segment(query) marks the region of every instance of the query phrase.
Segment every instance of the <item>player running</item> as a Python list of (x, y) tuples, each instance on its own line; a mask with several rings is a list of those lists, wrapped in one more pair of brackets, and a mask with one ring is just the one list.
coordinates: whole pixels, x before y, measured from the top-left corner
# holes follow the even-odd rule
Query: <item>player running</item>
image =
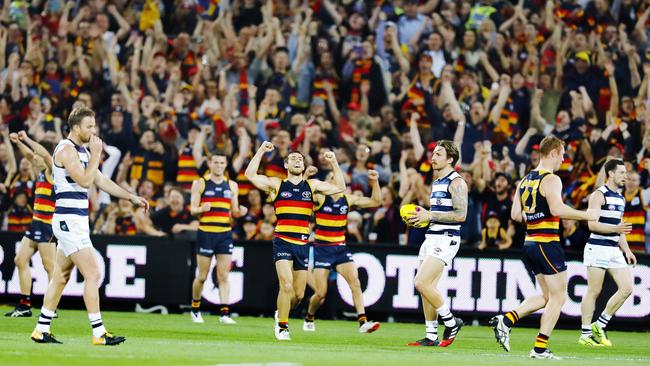
[(228, 164), (227, 156), (220, 154), (215, 154), (210, 157), (209, 161), (210, 175), (208, 179), (200, 178), (194, 181), (191, 188), (191, 213), (199, 216), (199, 229), (197, 235), (197, 272), (192, 287), (192, 308), (191, 313), (192, 321), (196, 323), (203, 323), (200, 307), (203, 288), (211, 266), (212, 256), (216, 257), (217, 279), (221, 306), (220, 313), (220, 324), (233, 324), (237, 323), (230, 317), (229, 300), (229, 285), (228, 278), (231, 268), (233, 246), (231, 216), (238, 217), (245, 215), (248, 209), (238, 204), (238, 186), (236, 182), (225, 178), (224, 174)]
[(309, 250), (307, 245), (310, 234), (310, 222), (314, 206), (314, 194), (331, 195), (341, 193), (345, 190), (345, 183), (344, 178), (333, 152), (325, 153), (325, 158), (332, 166), (335, 184), (325, 182), (315, 179), (304, 179), (303, 174), (305, 170), (304, 157), (298, 152), (291, 152), (284, 158), (284, 167), (288, 173), (287, 178), (283, 180), (258, 174), (259, 165), (264, 154), (273, 151), (274, 147), (272, 143), (264, 141), (249, 163), (245, 173), (246, 177), (258, 188), (267, 193), (273, 202), (277, 219), (273, 242), (273, 255), (279, 283), (275, 329), (275, 335), (277, 340), (290, 340), (288, 322), (290, 309), (296, 307), (303, 298), (306, 284)]
[[(346, 245), (345, 234), (347, 226), (347, 215), (351, 206), (355, 206), (364, 208), (377, 207), (381, 204), (381, 190), (378, 179), (379, 175), (377, 171), (369, 170), (368, 175), (369, 184), (372, 188), (371, 197), (365, 197), (341, 193), (329, 196), (315, 194), (316, 205), (315, 216), (314, 264), (313, 279), (314, 293), (309, 301), (309, 305), (303, 326), (303, 331), (315, 331), (315, 314), (324, 301), (327, 293), (329, 273), (333, 267), (344, 278), (350, 287), (359, 324), (359, 333), (370, 333), (376, 331), (381, 323), (367, 320), (357, 268)], [(334, 184), (334, 173), (329, 173), (325, 181)]]
[(30, 260), (37, 250), (41, 257), (43, 265), (48, 275), (48, 280), (52, 280), (53, 267), (56, 251), (56, 245), (52, 240), (53, 236), (51, 223), (54, 210), (55, 201), (51, 168), (52, 158), (46, 148), (33, 140), (23, 131), (10, 134), (10, 139), (19, 149), (24, 157), (32, 161), (33, 165), (40, 170), (36, 180), (33, 213), (31, 226), (22, 239), (14, 260), (18, 271), (21, 293), (20, 303), (14, 310), (6, 314), (7, 317), (32, 317), (31, 304), (32, 277), (30, 270)]
[[(412, 346), (435, 346), (446, 347), (452, 344), (463, 324), (462, 320), (453, 316), (437, 286), (444, 269), (451, 264), (458, 251), (460, 243), (460, 226), (465, 220), (467, 212), (468, 196), (467, 184), (454, 168), (459, 158), (459, 150), (452, 141), (442, 140), (436, 144), (431, 160), (434, 177), (430, 199), (430, 211), (418, 206), (418, 210), (407, 220), (408, 224), (415, 226), (428, 223), (429, 227), (419, 253), (420, 264), (415, 279), (415, 286), (422, 296), (426, 333), (425, 338), (408, 344)], [(438, 341), (437, 326), (436, 319), (438, 315), (443, 322), (445, 327), (442, 341)]]
[(549, 338), (560, 314), (561, 309), (566, 299), (567, 288), (566, 263), (559, 236), (559, 218), (578, 220), (595, 220), (598, 216), (598, 210), (589, 209), (585, 212), (576, 210), (563, 203), (562, 194), (562, 183), (559, 177), (553, 173), (558, 170), (564, 158), (564, 142), (553, 135), (544, 137), (540, 144), (541, 159), (538, 167), (530, 172), (520, 183), (514, 197), (511, 212), (512, 219), (519, 222), (525, 222), (527, 226), (524, 247), (524, 260), (529, 270), (534, 274), (543, 294), (533, 296), (526, 299), (515, 310), (493, 317), (490, 321), (497, 341), (506, 351), (510, 351), (509, 336), (511, 329), (518, 320), (541, 309), (544, 309), (534, 347), (529, 354), (529, 358), (552, 359), (562, 359), (553, 354), (548, 348)]
[[(628, 263), (635, 265), (637, 261), (635, 256), (629, 248), (625, 234), (630, 233), (633, 226), (629, 223), (622, 222), (625, 206), (625, 199), (621, 193), (626, 181), (627, 171), (622, 160), (614, 159), (606, 162), (603, 167), (606, 180), (605, 184), (600, 187), (589, 197), (589, 209), (600, 210), (600, 216), (597, 221), (589, 221), (589, 228), (592, 232), (584, 249), (584, 264), (587, 268), (588, 283), (587, 292), (583, 298), (581, 306), (582, 316), (581, 335), (579, 339), (579, 344), (591, 346), (612, 346), (605, 329), (614, 314), (622, 305), (631, 294), (633, 282)], [(596, 322), (592, 323), (596, 300), (602, 288), (606, 272), (610, 275), (617, 285), (618, 289), (608, 301), (606, 307)]]
[[(93, 333), (92, 345), (115, 345), (125, 341), (125, 337), (115, 336), (106, 331), (101, 318), (99, 302), (99, 288), (100, 274), (89, 232), (88, 205), (88, 189), (93, 183), (100, 189), (116, 197), (130, 200), (134, 205), (148, 208), (147, 200), (132, 194), (122, 188), (101, 173), (98, 169), (103, 147), (102, 141), (96, 135), (95, 114), (90, 108), (80, 107), (73, 110), (68, 119), (70, 131), (68, 138), (59, 142), (53, 153), (52, 166), (56, 202), (52, 222), (52, 228), (58, 242), (58, 247), (53, 277), (46, 292), (37, 325), (30, 338), (37, 343), (60, 343), (50, 331), (50, 325), (64, 288), (75, 265), (84, 278), (84, 299)], [(82, 147), (87, 143), (89, 148)]]

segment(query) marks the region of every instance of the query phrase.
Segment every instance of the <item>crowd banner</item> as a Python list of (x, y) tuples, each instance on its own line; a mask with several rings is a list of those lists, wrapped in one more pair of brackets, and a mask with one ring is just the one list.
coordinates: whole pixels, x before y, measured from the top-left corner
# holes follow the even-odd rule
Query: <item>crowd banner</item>
[[(101, 273), (100, 294), (103, 306), (124, 308), (128, 305), (165, 305), (176, 309), (190, 302), (191, 285), (195, 272), (194, 245), (189, 242), (147, 237), (94, 236), (93, 240)], [(518, 250), (480, 252), (469, 248), (461, 248), (449, 269), (440, 280), (439, 287), (454, 312), (471, 317), (483, 317), (513, 309), (526, 297), (539, 292), (532, 277), (521, 260), (522, 252)], [(398, 319), (419, 319), (421, 312), (421, 300), (414, 286), (414, 277), (419, 263), (417, 258), (418, 248), (381, 245), (355, 245), (350, 247), (359, 270), (364, 299), (368, 313)], [(234, 247), (230, 285), (230, 302), (238, 311), (251, 314), (271, 314), (275, 307), (277, 292), (277, 281), (271, 254), (271, 242), (238, 242)], [(630, 327), (649, 328), (650, 324), (650, 256), (638, 255), (639, 263), (630, 269), (634, 280), (632, 294), (615, 316)], [(581, 300), (587, 289), (586, 272), (580, 253), (567, 253), (568, 299), (562, 310), (562, 321), (579, 321)], [(20, 293), (17, 270), (12, 261), (21, 236), (13, 233), (0, 233), (0, 299), (6, 304)], [(353, 311), (351, 294), (346, 282), (339, 276), (332, 279), (327, 303), (337, 307), (334, 311)], [(32, 259), (33, 295), (43, 295), (47, 285), (47, 277), (37, 253)], [(214, 261), (203, 291), (205, 307), (220, 303)], [(83, 288), (81, 276), (75, 271), (65, 291), (63, 304), (81, 299)], [(614, 282), (607, 279), (596, 310), (602, 310), (606, 298), (613, 294), (616, 288)]]

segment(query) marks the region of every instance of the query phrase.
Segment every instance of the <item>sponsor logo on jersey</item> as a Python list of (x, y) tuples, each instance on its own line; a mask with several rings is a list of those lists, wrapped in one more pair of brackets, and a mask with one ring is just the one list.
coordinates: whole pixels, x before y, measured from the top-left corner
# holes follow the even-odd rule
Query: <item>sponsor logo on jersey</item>
[(311, 192), (307, 191), (306, 191), (302, 193), (302, 198), (308, 200), (310, 200), (312, 195)]
[(224, 192), (224, 197), (227, 198), (232, 198), (232, 192), (231, 190), (227, 190), (225, 191)]
[(340, 207), (340, 210), (339, 210), (341, 214), (345, 214), (347, 213), (347, 209), (349, 209), (345, 206)]
[(615, 210), (617, 209), (616, 205), (609, 205), (608, 208), (608, 210)]
[(292, 193), (288, 192), (283, 192), (279, 195), (283, 198), (288, 198), (292, 197)]
[(215, 194), (215, 192), (209, 190), (205, 192), (205, 195), (208, 196), (214, 196)]
[(333, 211), (331, 207), (325, 207), (322, 209), (326, 212), (331, 212)]

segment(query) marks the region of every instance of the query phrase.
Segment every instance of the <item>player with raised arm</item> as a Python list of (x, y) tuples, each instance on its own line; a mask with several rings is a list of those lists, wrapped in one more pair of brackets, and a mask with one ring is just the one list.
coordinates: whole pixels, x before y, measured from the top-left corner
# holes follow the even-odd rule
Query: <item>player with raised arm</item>
[(52, 280), (53, 268), (56, 252), (56, 244), (53, 240), (52, 228), (51, 224), (55, 201), (51, 168), (52, 160), (51, 156), (45, 147), (31, 139), (24, 131), (10, 134), (10, 139), (19, 149), (24, 157), (32, 161), (34, 166), (38, 167), (40, 171), (36, 179), (34, 204), (31, 227), (22, 239), (14, 260), (18, 270), (21, 293), (20, 305), (4, 316), (11, 317), (32, 317), (31, 304), (32, 278), (30, 268), (30, 260), (37, 250), (40, 254), (43, 265), (48, 275), (48, 279)]
[(272, 143), (264, 141), (249, 163), (245, 173), (246, 177), (259, 189), (267, 193), (274, 206), (277, 220), (273, 241), (273, 256), (279, 283), (275, 324), (275, 335), (277, 340), (290, 340), (288, 322), (290, 309), (298, 305), (303, 298), (307, 279), (307, 272), (309, 252), (308, 243), (310, 232), (309, 226), (314, 207), (314, 194), (318, 193), (326, 195), (331, 195), (341, 193), (345, 190), (345, 180), (333, 152), (326, 153), (325, 158), (332, 166), (335, 184), (313, 179), (304, 179), (305, 164), (303, 155), (298, 152), (291, 152), (284, 158), (284, 167), (288, 173), (287, 178), (283, 180), (258, 174), (259, 165), (264, 154), (273, 151), (274, 147)]
[[(582, 320), (581, 335), (579, 339), (579, 344), (591, 346), (612, 346), (611, 342), (608, 337), (605, 329), (614, 314), (622, 305), (631, 294), (633, 282), (628, 264), (635, 265), (637, 261), (635, 256), (629, 248), (625, 234), (631, 233), (632, 225), (622, 221), (625, 208), (625, 199), (621, 193), (626, 181), (627, 173), (623, 160), (613, 159), (606, 162), (603, 167), (606, 180), (605, 184), (592, 193), (589, 199), (589, 209), (600, 210), (598, 221), (592, 221), (588, 222), (591, 233), (584, 250), (584, 264), (587, 268), (588, 287), (581, 304)], [(610, 274), (619, 289), (610, 297), (604, 310), (596, 322), (592, 323), (596, 300), (602, 289), (606, 272)]]
[[(332, 268), (345, 279), (351, 290), (354, 305), (357, 312), (360, 333), (372, 333), (380, 327), (380, 323), (367, 320), (357, 268), (347, 247), (345, 235), (347, 226), (347, 217), (350, 207), (355, 206), (363, 208), (378, 207), (381, 203), (381, 188), (378, 181), (379, 175), (377, 171), (368, 170), (368, 180), (372, 190), (371, 197), (366, 197), (341, 193), (328, 196), (321, 194), (315, 194), (316, 205), (315, 214), (316, 225), (315, 230), (313, 279), (314, 293), (310, 299), (303, 326), (303, 331), (315, 331), (315, 314), (324, 301), (327, 293), (329, 275)], [(331, 171), (326, 178), (326, 182), (334, 183), (334, 175)], [(309, 167), (306, 175), (310, 176), (314, 174), (315, 167)]]
[[(468, 189), (466, 183), (454, 168), (459, 159), (459, 151), (454, 142), (447, 140), (442, 140), (437, 142), (431, 158), (431, 166), (434, 174), (433, 179), (429, 210), (418, 206), (416, 211), (406, 221), (411, 225), (416, 226), (428, 224), (428, 230), (419, 253), (420, 264), (415, 279), (415, 286), (422, 298), (425, 319), (426, 335), (423, 339), (410, 343), (409, 346), (435, 346), (446, 347), (452, 344), (463, 324), (460, 318), (454, 317), (443, 296), (437, 288), (438, 283), (446, 266), (450, 266), (459, 249), (460, 241), (460, 226), (465, 220), (467, 214), (468, 196)], [(442, 341), (438, 341), (437, 328), (437, 316), (443, 321), (445, 328)]]
[(565, 204), (562, 198), (562, 182), (554, 172), (558, 170), (564, 158), (564, 142), (551, 134), (545, 137), (540, 144), (541, 159), (538, 167), (530, 172), (520, 183), (516, 191), (511, 210), (511, 218), (516, 221), (526, 223), (526, 234), (524, 246), (524, 261), (537, 280), (542, 293), (525, 299), (516, 309), (494, 317), (490, 321), (497, 341), (506, 351), (510, 350), (509, 337), (511, 329), (518, 320), (539, 310), (544, 309), (540, 322), (540, 328), (534, 344), (534, 349), (529, 353), (529, 358), (552, 359), (560, 359), (548, 349), (549, 338), (559, 316), (567, 295), (567, 281), (565, 257), (560, 242), (559, 229), (560, 219), (587, 220), (595, 220), (598, 216), (598, 210), (590, 209), (583, 211), (576, 210)]
[(208, 178), (200, 178), (194, 181), (191, 188), (191, 214), (199, 216), (199, 229), (197, 235), (197, 271), (192, 288), (192, 308), (191, 315), (194, 323), (203, 323), (200, 308), (202, 291), (210, 269), (212, 257), (216, 257), (217, 280), (221, 304), (220, 313), (220, 324), (233, 324), (237, 323), (230, 317), (229, 300), (229, 287), (228, 278), (231, 268), (233, 244), (231, 216), (240, 217), (247, 213), (247, 209), (238, 202), (238, 184), (224, 176), (228, 163), (227, 157), (222, 154), (214, 154), (208, 159), (210, 174)]
[[(92, 330), (92, 345), (115, 345), (125, 341), (125, 337), (115, 336), (106, 331), (101, 318), (99, 302), (99, 287), (100, 273), (90, 237), (88, 210), (88, 190), (91, 184), (115, 197), (130, 200), (134, 205), (148, 208), (148, 200), (130, 193), (112, 181), (98, 170), (103, 147), (102, 141), (96, 134), (95, 114), (90, 108), (80, 107), (71, 111), (68, 121), (70, 132), (67, 138), (59, 142), (53, 153), (52, 166), (56, 203), (52, 221), (52, 228), (58, 242), (58, 247), (53, 277), (45, 294), (43, 304), (36, 328), (30, 338), (37, 343), (61, 343), (51, 334), (50, 325), (61, 296), (62, 292), (70, 278), (71, 271), (76, 266), (84, 279), (84, 292), (83, 296)], [(88, 150), (82, 145), (88, 144)]]

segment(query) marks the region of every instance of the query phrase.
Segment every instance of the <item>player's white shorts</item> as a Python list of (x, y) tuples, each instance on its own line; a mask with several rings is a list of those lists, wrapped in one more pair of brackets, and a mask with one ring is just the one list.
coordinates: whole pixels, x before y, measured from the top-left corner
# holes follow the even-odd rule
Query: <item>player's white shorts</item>
[(418, 258), (421, 262), (423, 260), (428, 256), (432, 256), (438, 258), (443, 261), (448, 267), (459, 250), (460, 242), (460, 236), (435, 235), (427, 234), (419, 252)]
[(53, 233), (57, 239), (58, 247), (62, 249), (66, 257), (84, 248), (92, 248), (92, 243), (90, 239), (89, 225), (89, 221), (88, 217), (73, 215), (61, 215), (53, 214), (52, 227)]
[(622, 252), (618, 247), (587, 244), (584, 249), (584, 254), (583, 265), (588, 266), (607, 269), (614, 268), (623, 268), (627, 267), (627, 262)]

